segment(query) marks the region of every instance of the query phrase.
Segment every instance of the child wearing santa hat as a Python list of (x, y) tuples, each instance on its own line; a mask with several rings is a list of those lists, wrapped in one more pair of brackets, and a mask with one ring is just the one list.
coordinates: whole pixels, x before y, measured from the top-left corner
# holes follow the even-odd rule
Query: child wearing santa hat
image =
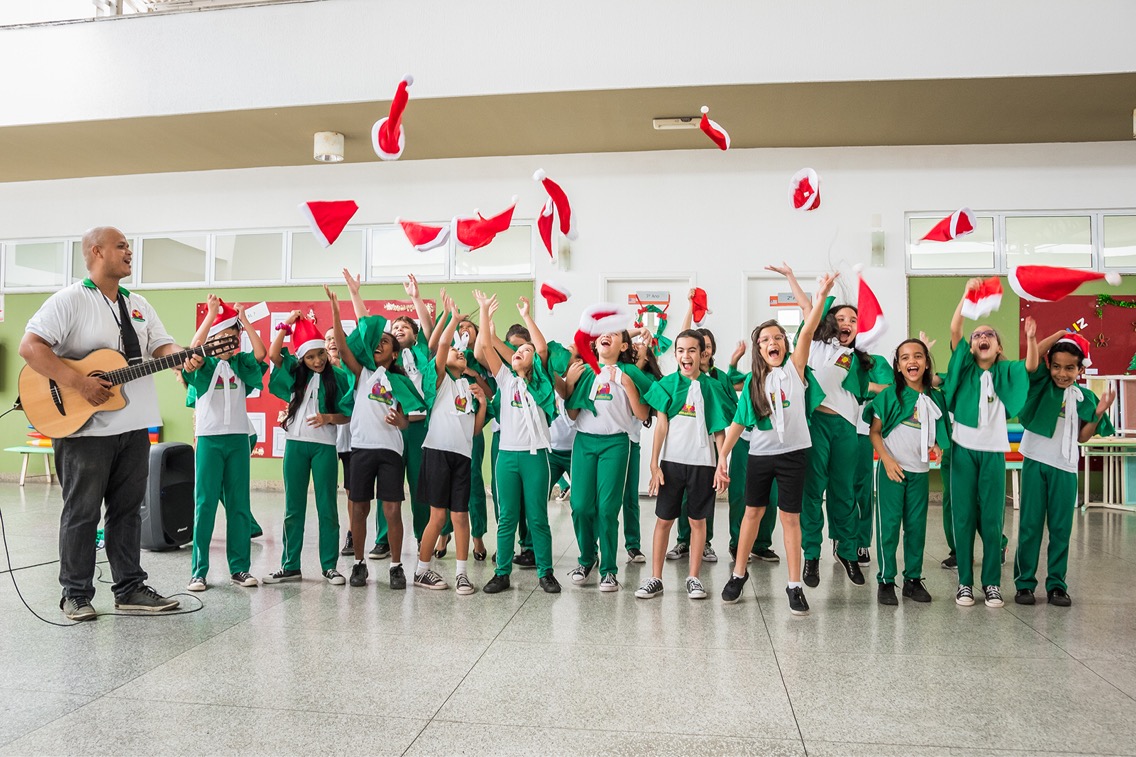
[(1014, 561), (1015, 603), (1033, 605), (1042, 535), (1049, 528), (1046, 587), (1048, 604), (1066, 607), (1071, 605), (1066, 582), (1069, 545), (1073, 513), (1076, 508), (1079, 454), (1078, 444), (1096, 435), (1108, 436), (1116, 433), (1107, 413), (1115, 398), (1111, 387), (1098, 399), (1088, 388), (1077, 385), (1086, 365), (1091, 365), (1089, 341), (1079, 334), (1057, 332), (1033, 349), (1046, 354), (1046, 362), (1030, 374), (1028, 395), (1019, 417), (1024, 429), (1020, 450), (1024, 458), (1019, 522), (1019, 541)]
[[(969, 339), (963, 339), (963, 310), (968, 302), (968, 293), (983, 286), (983, 281), (978, 278), (969, 280), (951, 322), (951, 356), (944, 389), (952, 420), (950, 472), (953, 528), (959, 581), (955, 602), (961, 606), (972, 606), (975, 600), (972, 587), (974, 575), (973, 552), (976, 529), (982, 540), (983, 554), (981, 575), (985, 604), (989, 607), (1002, 607), (1001, 576), (1003, 525), (1005, 502), (1005, 453), (1010, 451), (1006, 419), (1016, 416), (1025, 404), (1029, 374), (1037, 369), (1036, 341), (1030, 337), (1025, 361), (1010, 361), (1004, 357), (999, 335), (993, 327), (983, 324), (972, 330)], [(1027, 339), (1036, 327), (1031, 319), (1027, 319), (1025, 327)]]
[[(337, 570), (339, 525), (337, 512), (338, 462), (336, 451), (336, 426), (348, 422), (351, 376), (330, 363), (322, 336), (311, 321), (295, 309), (280, 325), (267, 354), (274, 367), (269, 380), (269, 392), (288, 403), (281, 425), (286, 433), (283, 471), (285, 492), (284, 547), (281, 568), (263, 579), (266, 584), (302, 580), (300, 564), (309, 483), (313, 485), (319, 526), (319, 554), (323, 578), (333, 585), (343, 585), (347, 581)], [(283, 346), (285, 335), (290, 337), (295, 355)]]
[(207, 299), (208, 311), (189, 347), (198, 347), (214, 336), (238, 337), (242, 328), (246, 330), (253, 350), (250, 354), (237, 349), (211, 357), (195, 356), (186, 361), (182, 375), (189, 393), (194, 398), (196, 443), (195, 460), (195, 504), (191, 577), (188, 590), (205, 591), (209, 560), (209, 550), (219, 501), (223, 501), (226, 513), (226, 550), (231, 583), (249, 588), (260, 583), (250, 573), (250, 541), (253, 525), (250, 503), (249, 421), (245, 401), (248, 394), (262, 387), (264, 374), (267, 370), (265, 347), (257, 332), (249, 323), (242, 305), (231, 307), (211, 293)]

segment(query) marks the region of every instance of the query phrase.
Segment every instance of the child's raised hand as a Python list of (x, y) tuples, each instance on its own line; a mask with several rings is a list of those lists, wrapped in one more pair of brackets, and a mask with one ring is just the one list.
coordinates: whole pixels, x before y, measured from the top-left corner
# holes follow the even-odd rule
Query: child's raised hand
[(480, 307), (484, 307), (489, 300), (489, 296), (481, 290), (473, 290), (472, 293), (473, 296)]
[(517, 308), (522, 320), (529, 318), (530, 307), (530, 303), (528, 298), (522, 296), (518, 298)]
[(926, 346), (928, 350), (932, 349), (936, 342), (935, 340), (928, 339), (927, 335), (923, 331), (919, 331), (919, 338)]
[(471, 395), (481, 403), (485, 403), (485, 394), (479, 384), (474, 383), (470, 385), (470, 391)]
[(323, 288), (327, 297), (330, 302), (333, 314), (339, 313), (339, 304), (337, 296), (326, 283)]
[(648, 492), (649, 496), (657, 496), (660, 487), (665, 483), (663, 474), (660, 468), (656, 465), (651, 465), (651, 475), (648, 487)]
[(739, 340), (731, 356), (730, 365), (736, 366), (738, 362), (744, 355), (746, 351), (746, 342), (743, 340)]
[(780, 266), (770, 265), (766, 266), (765, 269), (774, 272), (778, 273), (788, 278), (792, 276), (793, 272), (790, 266), (784, 261)]
[(881, 463), (885, 466), (885, 471), (889, 479), (897, 483), (902, 482), (905, 478), (903, 469), (895, 459), (889, 455), (882, 458)]
[(1031, 316), (1027, 316), (1024, 321), (1024, 333), (1027, 339), (1031, 340), (1036, 338), (1036, 330), (1037, 326), (1035, 321)]
[(1116, 399), (1117, 394), (1110, 381), (1109, 385), (1100, 397), (1095, 413), (1095, 415), (1098, 420), (1103, 417)]
[(361, 285), (361, 274), (353, 277), (347, 268), (342, 268), (342, 274), (348, 287), (349, 291), (352, 295), (356, 295), (359, 293)]
[(823, 303), (825, 299), (831, 291), (836, 281), (841, 276), (839, 272), (825, 273), (820, 280), (818, 293), (815, 302), (819, 303)]
[(417, 299), (419, 296), (419, 286), (415, 276), (412, 274), (408, 274), (407, 281), (402, 284), (407, 295), (413, 299)]
[(487, 309), (487, 312), (491, 320), (499, 306), (498, 300), (496, 294), (484, 301), (484, 305)]
[(243, 304), (237, 303), (234, 306), (234, 310), (236, 311), (239, 321), (244, 324), (248, 323), (246, 315), (246, 308)]
[(291, 312), (286, 319), (285, 323), (290, 326), (294, 325), (302, 316), (302, 312), (297, 309)]
[(582, 360), (571, 363), (568, 367), (565, 374), (565, 379), (567, 383), (573, 386), (577, 383), (587, 367), (585, 363)]
[(968, 280), (965, 287), (964, 292), (968, 292), (978, 288), (982, 285), (983, 279), (979, 277), (975, 277)]
[(209, 294), (207, 297), (207, 307), (209, 314), (215, 317), (220, 313), (221, 298), (214, 294)]

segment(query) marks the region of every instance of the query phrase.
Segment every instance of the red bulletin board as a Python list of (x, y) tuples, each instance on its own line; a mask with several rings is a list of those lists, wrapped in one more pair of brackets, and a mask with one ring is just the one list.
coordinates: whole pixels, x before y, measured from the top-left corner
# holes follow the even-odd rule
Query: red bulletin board
[[(1037, 323), (1037, 334), (1039, 339), (1059, 330), (1078, 332), (1090, 341), (1093, 366), (1085, 371), (1089, 375), (1114, 375), (1125, 374), (1136, 350), (1136, 309), (1104, 304), (1098, 317), (1097, 295), (1073, 295), (1057, 302), (1039, 303), (1021, 300), (1020, 317), (1032, 316)], [(1021, 333), (1021, 355), (1025, 355), (1025, 336)], [(1123, 301), (1136, 301), (1136, 297), (1117, 297)]]
[[(269, 373), (264, 374), (264, 390), (250, 394), (246, 401), (246, 408), (258, 436), (253, 457), (283, 458), (283, 431), (277, 421), (279, 413), (286, 409), (286, 403), (270, 394), (267, 389), (272, 366), (269, 361)], [(321, 333), (331, 329), (333, 322), (330, 303), (325, 300), (316, 302), (282, 301), (267, 302), (270, 315), (252, 324), (267, 348), (275, 335), (275, 326), (285, 320), (292, 311), (298, 309), (313, 320)], [(370, 315), (383, 315), (390, 320), (407, 314), (417, 321), (415, 307), (410, 300), (365, 300)], [(352, 333), (356, 324), (356, 316), (349, 300), (343, 299), (340, 304), (345, 333)], [(207, 303), (197, 303), (195, 325), (200, 326), (208, 311)], [(242, 338), (242, 349), (252, 351), (247, 336)], [(427, 308), (435, 314), (435, 302), (426, 299)], [(243, 302), (246, 307), (252, 307), (257, 302)]]

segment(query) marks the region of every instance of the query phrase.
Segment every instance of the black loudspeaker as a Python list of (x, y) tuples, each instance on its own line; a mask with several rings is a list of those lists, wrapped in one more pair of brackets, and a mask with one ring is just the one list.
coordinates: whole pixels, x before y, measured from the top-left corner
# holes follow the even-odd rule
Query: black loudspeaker
[(195, 504), (194, 488), (195, 484), (195, 453), (192, 446), (184, 443), (159, 443), (150, 446), (149, 475), (146, 494), (141, 509), (141, 547), (146, 550), (161, 551), (179, 548), (192, 542)]

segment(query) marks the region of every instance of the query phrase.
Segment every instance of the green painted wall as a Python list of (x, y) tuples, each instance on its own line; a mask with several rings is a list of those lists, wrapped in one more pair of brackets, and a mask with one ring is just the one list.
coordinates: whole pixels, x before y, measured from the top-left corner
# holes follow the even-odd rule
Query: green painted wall
[[(47, 294), (8, 294), (4, 297), (4, 323), (0, 325), (0, 409), (10, 408), (18, 393), (18, 375), (24, 364), (17, 353), (26, 323), (46, 298)], [(152, 290), (141, 292), (158, 312), (168, 332), (181, 344), (187, 344), (196, 330), (195, 307), (209, 292), (204, 289)], [(501, 335), (518, 318), (513, 304), (519, 296), (533, 297), (533, 282), (464, 282), (458, 287), (452, 284), (447, 290), (462, 312), (472, 312), (476, 305), (471, 293), (475, 289), (498, 293), (502, 304), (494, 320)], [(155, 375), (163, 421), (162, 440), (192, 443), (192, 410), (184, 406), (185, 391), (170, 372)], [(247, 302), (300, 300), (323, 301), (325, 296), (320, 286), (298, 286), (218, 290), (226, 300)], [(0, 449), (22, 445), (28, 431), (26, 417), (17, 410), (0, 420)], [(281, 480), (281, 460), (255, 458), (252, 462), (252, 479), (261, 480)], [(405, 293), (400, 284), (366, 285), (363, 292), (364, 299), (405, 299)], [(0, 456), (0, 473), (15, 473), (19, 472), (20, 456), (10, 453)], [(437, 286), (423, 286), (423, 294), (428, 300), (437, 297)], [(346, 286), (338, 286), (335, 290), (345, 302), (347, 298)], [(30, 471), (38, 470), (40, 465), (33, 461)]]

